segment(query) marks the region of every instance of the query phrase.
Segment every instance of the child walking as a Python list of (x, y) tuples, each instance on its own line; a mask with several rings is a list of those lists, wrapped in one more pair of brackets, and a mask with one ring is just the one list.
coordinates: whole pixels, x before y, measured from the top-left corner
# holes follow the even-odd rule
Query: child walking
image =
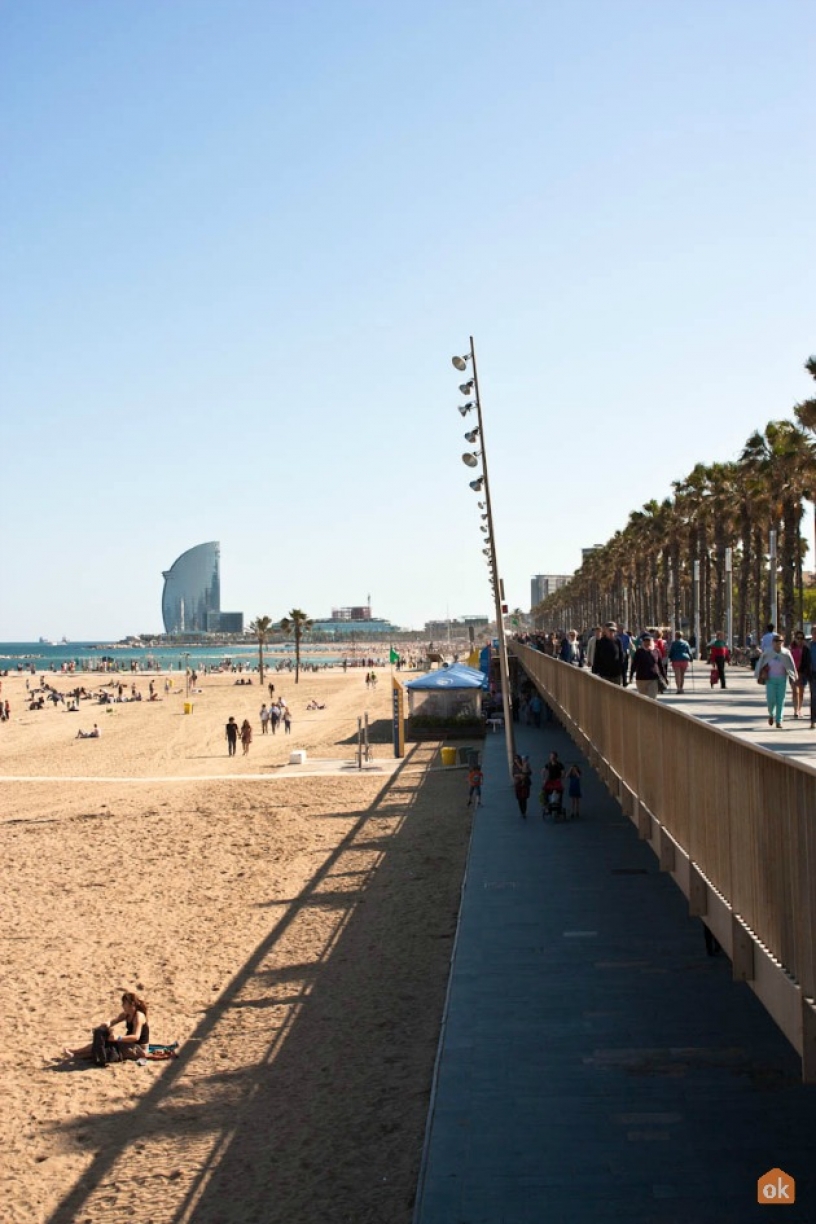
[(468, 774), (469, 794), (467, 806), (471, 806), (473, 800), (475, 795), (477, 805), (481, 803), (481, 790), (483, 779), (483, 775), (480, 766), (475, 765), (470, 768)]
[(580, 815), (580, 803), (582, 795), (581, 786), (581, 770), (577, 764), (573, 764), (568, 772), (568, 796), (571, 802), (570, 819), (577, 819)]

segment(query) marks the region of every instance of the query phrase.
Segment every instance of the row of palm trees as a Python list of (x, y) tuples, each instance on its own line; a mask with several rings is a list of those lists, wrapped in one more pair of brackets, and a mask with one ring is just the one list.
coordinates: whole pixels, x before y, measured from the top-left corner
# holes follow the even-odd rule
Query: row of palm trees
[[(778, 615), (770, 617), (789, 631), (802, 616), (802, 565), (807, 546), (800, 533), (805, 499), (816, 503), (816, 401), (814, 397), (794, 407), (795, 420), (775, 420), (751, 434), (736, 462), (698, 463), (684, 479), (673, 482), (674, 497), (651, 501), (630, 514), (626, 527), (587, 556), (572, 580), (532, 610), (536, 625), (545, 630), (574, 626), (582, 628), (615, 618), (637, 628), (647, 625), (676, 626), (692, 622), (695, 572), (699, 574), (699, 608), (703, 640), (724, 627), (727, 583), (732, 582), (735, 636), (741, 640), (767, 623), (773, 589), (778, 589)], [(771, 532), (776, 532), (778, 569), (773, 587), (769, 566)], [(816, 380), (816, 355), (804, 367)]]
[(303, 634), (312, 627), (313, 622), (302, 609), (294, 608), (276, 624), (269, 616), (261, 616), (250, 622), (249, 629), (258, 639), (260, 684), (264, 684), (264, 647), (273, 631), (283, 632), (287, 636), (293, 636), (295, 649), (295, 683), (299, 682), (300, 651)]

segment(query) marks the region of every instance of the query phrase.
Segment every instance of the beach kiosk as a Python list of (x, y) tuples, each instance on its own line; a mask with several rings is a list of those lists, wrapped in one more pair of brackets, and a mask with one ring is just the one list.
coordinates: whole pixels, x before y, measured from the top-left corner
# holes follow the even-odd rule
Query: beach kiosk
[(482, 696), (488, 686), (488, 680), (483, 672), (460, 662), (415, 678), (404, 685), (408, 696), (408, 712), (407, 737), (412, 740), (439, 738), (470, 738), (483, 735), (485, 728), (482, 713)]

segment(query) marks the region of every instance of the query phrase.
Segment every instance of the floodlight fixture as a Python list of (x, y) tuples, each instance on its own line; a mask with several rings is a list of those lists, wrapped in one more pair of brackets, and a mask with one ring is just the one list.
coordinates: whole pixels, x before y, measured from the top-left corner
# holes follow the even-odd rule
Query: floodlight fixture
[(478, 466), (479, 458), (479, 452), (465, 452), (461, 457), (464, 464), (469, 467), (474, 468)]
[(468, 382), (460, 385), (459, 388), (460, 393), (468, 397), (472, 392), (474, 387), (474, 382), (475, 381), (471, 380)]
[(481, 475), (479, 478), (473, 481), (469, 482), (469, 487), (475, 492), (481, 492), (483, 485), (484, 478)]
[(454, 356), (451, 360), (455, 369), (461, 372), (465, 372), (467, 368), (467, 363), (470, 358), (468, 354), (464, 356)]
[(466, 441), (474, 445), (479, 435), (479, 430), (478, 426), (472, 430), (468, 432), (464, 435)]
[(467, 415), (473, 408), (475, 406), (473, 402), (469, 402), (467, 404), (459, 406), (458, 410), (463, 417)]

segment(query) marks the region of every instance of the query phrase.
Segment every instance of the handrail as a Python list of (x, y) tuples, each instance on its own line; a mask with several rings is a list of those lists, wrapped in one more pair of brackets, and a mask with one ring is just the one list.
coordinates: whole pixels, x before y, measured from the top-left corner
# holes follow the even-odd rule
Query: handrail
[(556, 712), (628, 815), (688, 896), (692, 912), (702, 917), (731, 957), (736, 978), (747, 981), (802, 1057), (804, 1079), (816, 1080), (816, 771), (745, 742), (688, 715), (561, 662), (514, 640), (508, 646), (544, 698)]

